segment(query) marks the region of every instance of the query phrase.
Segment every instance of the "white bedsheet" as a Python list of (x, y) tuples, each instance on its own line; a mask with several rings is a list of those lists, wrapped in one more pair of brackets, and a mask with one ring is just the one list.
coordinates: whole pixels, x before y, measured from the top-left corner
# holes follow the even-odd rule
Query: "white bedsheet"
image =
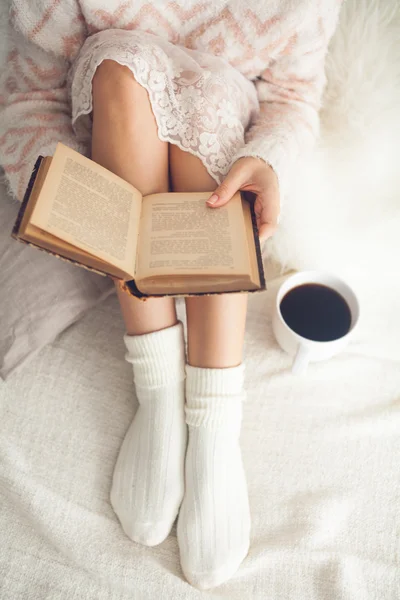
[(279, 350), (272, 337), (269, 312), (279, 280), (273, 280), (268, 293), (251, 297), (246, 344), (248, 398), (244, 410), (242, 448), (247, 471), (252, 518), (251, 550), (237, 574), (231, 581), (212, 591), (200, 592), (184, 581), (180, 568), (175, 528), (164, 544), (154, 548), (141, 547), (124, 536), (108, 500), (111, 476), (118, 449), (135, 410), (130, 366), (123, 360), (123, 326), (114, 295), (35, 357), (29, 365), (0, 384), (0, 502), (0, 596), (2, 600), (119, 600), (225, 598), (232, 600), (399, 600), (400, 592), (400, 373), (398, 294), (391, 293), (386, 311), (376, 311), (372, 291), (377, 289), (377, 282), (362, 299), (363, 319), (358, 335), (347, 351), (329, 362), (313, 365), (305, 377), (295, 378), (288, 373), (289, 358)]

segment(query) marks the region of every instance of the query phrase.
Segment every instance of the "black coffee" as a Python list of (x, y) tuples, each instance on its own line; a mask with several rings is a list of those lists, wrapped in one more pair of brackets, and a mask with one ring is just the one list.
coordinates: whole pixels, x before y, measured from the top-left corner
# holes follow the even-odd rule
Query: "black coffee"
[(324, 285), (310, 283), (298, 286), (287, 292), (280, 304), (281, 315), (289, 327), (298, 334), (305, 338), (316, 341), (331, 341), (343, 337), (351, 328), (351, 311), (343, 297), (336, 291)]

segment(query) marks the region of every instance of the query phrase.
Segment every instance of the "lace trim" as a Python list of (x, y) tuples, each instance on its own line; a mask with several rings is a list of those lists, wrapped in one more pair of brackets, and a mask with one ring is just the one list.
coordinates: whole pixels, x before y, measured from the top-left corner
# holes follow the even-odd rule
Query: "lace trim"
[(213, 179), (220, 183), (228, 171), (235, 156), (244, 144), (244, 133), (258, 107), (258, 102), (255, 87), (228, 63), (216, 57), (172, 45), (167, 41), (147, 33), (118, 30), (107, 30), (94, 35), (87, 39), (70, 73), (69, 80), (73, 117), (73, 126), (79, 139), (89, 141), (91, 136), (91, 123), (88, 116), (92, 109), (92, 79), (99, 64), (105, 59), (111, 59), (131, 69), (136, 80), (147, 90), (157, 125), (159, 138), (174, 144), (198, 157), (202, 162)]

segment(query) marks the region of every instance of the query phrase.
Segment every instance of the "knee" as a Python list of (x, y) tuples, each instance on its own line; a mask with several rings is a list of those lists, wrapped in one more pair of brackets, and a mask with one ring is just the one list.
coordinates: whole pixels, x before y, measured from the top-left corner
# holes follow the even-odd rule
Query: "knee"
[(130, 94), (135, 93), (141, 93), (142, 87), (137, 83), (131, 70), (127, 67), (111, 59), (105, 59), (100, 64), (95, 71), (92, 82), (92, 87), (93, 95), (101, 94), (103, 97), (108, 95), (115, 98), (120, 93), (128, 90)]
[(122, 74), (126, 71), (131, 72), (128, 68), (115, 61), (111, 59), (105, 59), (97, 66), (93, 80), (100, 80), (100, 81), (109, 79), (120, 78)]

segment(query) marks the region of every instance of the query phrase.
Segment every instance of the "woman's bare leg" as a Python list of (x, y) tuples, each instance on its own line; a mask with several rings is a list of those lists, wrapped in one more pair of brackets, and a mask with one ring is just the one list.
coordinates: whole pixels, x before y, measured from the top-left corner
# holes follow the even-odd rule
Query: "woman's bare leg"
[[(186, 369), (186, 420), (188, 424), (189, 438), (185, 462), (185, 492), (179, 515), (177, 532), (182, 568), (186, 577), (194, 586), (205, 589), (219, 585), (231, 577), (248, 552), (250, 533), (250, 516), (246, 483), (239, 444), (244, 369), (241, 364), (246, 311), (246, 294), (228, 294), (215, 296), (188, 298), (186, 303), (188, 323), (189, 365)], [(216, 186), (199, 159), (170, 145), (170, 169), (173, 188), (178, 191), (212, 191)]]
[[(184, 491), (184, 460), (186, 448), (187, 430), (184, 415), (184, 390), (185, 368), (183, 329), (176, 319), (175, 305), (172, 299), (155, 299), (142, 302), (120, 291), (119, 298), (128, 334), (125, 338), (127, 360), (132, 364), (139, 407), (122, 443), (114, 470), (110, 497), (112, 505), (126, 534), (134, 541), (151, 546), (161, 543), (167, 536), (177, 515)], [(144, 194), (168, 191), (168, 145), (158, 139), (155, 121), (146, 91), (135, 80), (130, 70), (112, 61), (104, 61), (97, 70), (93, 83), (93, 127), (92, 158), (132, 184)]]
[[(242, 353), (247, 305), (247, 294), (227, 294), (204, 297), (195, 297), (187, 298), (186, 303), (188, 330), (188, 361), (191, 366), (214, 368), (220, 368), (236, 366), (242, 362)], [(181, 150), (176, 146), (170, 145), (170, 168), (173, 191), (213, 191), (217, 185), (198, 158)]]
[[(151, 109), (146, 90), (136, 82), (130, 70), (111, 60), (104, 60), (98, 68), (93, 80), (93, 110), (92, 159), (132, 184), (144, 195), (152, 193), (168, 191), (168, 144), (159, 140), (154, 117)], [(150, 299), (144, 302), (130, 296), (126, 293), (118, 290), (118, 294), (127, 333), (133, 335), (138, 335), (160, 330), (176, 324), (175, 305), (173, 299)]]

